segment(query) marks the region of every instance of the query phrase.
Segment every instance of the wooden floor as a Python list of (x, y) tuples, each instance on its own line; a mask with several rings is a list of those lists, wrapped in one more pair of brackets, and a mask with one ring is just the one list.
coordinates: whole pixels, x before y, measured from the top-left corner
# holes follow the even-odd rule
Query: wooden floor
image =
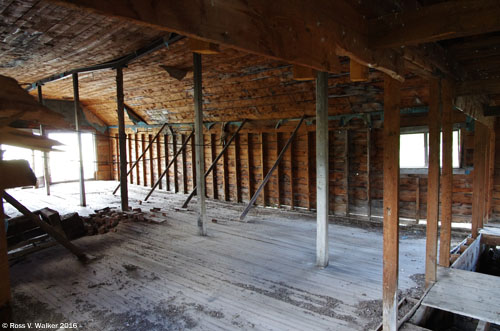
[[(266, 330), (366, 330), (376, 325), (381, 317), (382, 275), (382, 234), (380, 229), (366, 229), (330, 224), (330, 265), (324, 269), (315, 268), (315, 215), (256, 208), (248, 215), (248, 223), (235, 222), (244, 205), (208, 201), (209, 220), (216, 219), (217, 223), (209, 222), (209, 237), (197, 236), (195, 199), (187, 211), (175, 211), (182, 203), (184, 196), (163, 192), (155, 193), (150, 201), (139, 206), (139, 200), (146, 195), (147, 189), (133, 185), (131, 189), (131, 205), (146, 210), (156, 206), (168, 215), (163, 224), (142, 223), (121, 223), (115, 232), (80, 239), (75, 242), (100, 259), (84, 266), (58, 246), (36, 253), (11, 268), (17, 323), (29, 317), (29, 309), (42, 306), (45, 310), (34, 316), (50, 315), (52, 319), (79, 323), (82, 330), (174, 330), (178, 329), (221, 330), (247, 329)], [(116, 182), (87, 182), (89, 209), (78, 208), (78, 184), (63, 184), (52, 186), (52, 198), (45, 197), (42, 190), (10, 190), (11, 194), (33, 209), (50, 206), (64, 213), (76, 210), (83, 214), (108, 205), (118, 205), (118, 198), (109, 196)], [(409, 234), (402, 234), (400, 248), (400, 289), (409, 293), (422, 278), (424, 267), (425, 239)], [(13, 210), (6, 205), (9, 214)]]

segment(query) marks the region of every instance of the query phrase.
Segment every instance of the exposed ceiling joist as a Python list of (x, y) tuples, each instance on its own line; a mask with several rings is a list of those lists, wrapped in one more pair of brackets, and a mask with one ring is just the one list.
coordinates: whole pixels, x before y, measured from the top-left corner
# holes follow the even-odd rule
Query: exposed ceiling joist
[(498, 0), (461, 0), (445, 2), (423, 7), (413, 11), (391, 14), (371, 20), (368, 26), (368, 31), (373, 31), (371, 47), (379, 48), (386, 48), (420, 44), (486, 33), (500, 30), (500, 6)]
[(340, 72), (338, 56), (348, 56), (361, 64), (380, 70), (398, 80), (403, 80), (403, 58), (394, 50), (371, 50), (363, 34), (365, 21), (352, 7), (343, 1), (300, 2), (256, 0), (237, 2), (230, 0), (187, 0), (181, 1), (125, 0), (52, 0), (60, 4), (79, 7), (111, 16), (130, 19), (138, 23), (238, 49), (252, 53), (312, 68), (321, 71)]

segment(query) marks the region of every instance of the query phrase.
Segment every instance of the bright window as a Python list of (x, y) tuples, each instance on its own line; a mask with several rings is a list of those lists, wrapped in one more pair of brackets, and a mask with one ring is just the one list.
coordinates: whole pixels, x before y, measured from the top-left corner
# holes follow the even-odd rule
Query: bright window
[[(417, 133), (400, 134), (400, 168), (428, 168), (428, 157), (429, 153), (428, 148), (428, 132), (421, 132)], [(452, 133), (453, 141), (453, 152), (452, 156), (454, 169), (460, 167), (459, 157), (460, 153), (460, 131), (455, 129)], [(440, 155), (441, 167), (442, 165), (442, 146), (440, 149)], [(441, 147), (442, 145), (442, 133), (441, 135)]]

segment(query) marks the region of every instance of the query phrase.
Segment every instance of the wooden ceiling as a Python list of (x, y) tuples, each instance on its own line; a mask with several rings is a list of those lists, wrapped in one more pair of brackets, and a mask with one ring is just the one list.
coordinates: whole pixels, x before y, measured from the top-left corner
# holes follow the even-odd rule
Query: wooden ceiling
[[(77, 68), (102, 63), (131, 53), (169, 34), (163, 28), (56, 4), (50, 1), (15, 0), (0, 2), (0, 74), (13, 77), (23, 84), (33, 83), (43, 78)], [(221, 53), (203, 57), (204, 109), (207, 121), (231, 121), (243, 118), (258, 119), (275, 119), (314, 114), (314, 83), (294, 81), (291, 64), (227, 47), (221, 47)], [(125, 103), (149, 123), (178, 122), (192, 122), (193, 107), (192, 60), (191, 52), (185, 39), (131, 63), (124, 71)], [(500, 71), (497, 66), (500, 40), (498, 31), (474, 36), (468, 36), (419, 45), (419, 50), (431, 55), (441, 54), (446, 59), (438, 59), (440, 63), (459, 65), (465, 72), (463, 79), (470, 81), (497, 79)], [(329, 101), (332, 114), (378, 111), (382, 109), (382, 72), (371, 70), (369, 83), (353, 83), (349, 81), (348, 57), (340, 57), (340, 65), (330, 77)], [(115, 74), (112, 69), (80, 74), (80, 99), (83, 105), (108, 125), (116, 124)], [(395, 13), (412, 11), (441, 1), (374, 1), (349, 0), (350, 5), (366, 20), (375, 20)], [(403, 103), (405, 107), (426, 106), (428, 95), (426, 80), (406, 71), (404, 72)], [(44, 84), (43, 90), (45, 98), (72, 99), (73, 95), (71, 77)], [(188, 72), (182, 80), (174, 79), (162, 66), (174, 67)], [(497, 99), (493, 90), (491, 99)], [(436, 60), (430, 57), (429, 64)]]

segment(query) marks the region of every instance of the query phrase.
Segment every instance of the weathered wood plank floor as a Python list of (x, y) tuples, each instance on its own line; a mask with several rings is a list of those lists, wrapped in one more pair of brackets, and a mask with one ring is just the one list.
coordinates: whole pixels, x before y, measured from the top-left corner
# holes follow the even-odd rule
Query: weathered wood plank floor
[[(175, 211), (182, 203), (184, 196), (161, 192), (155, 193), (150, 202), (137, 205), (148, 190), (134, 185), (131, 189), (131, 205), (146, 210), (157, 206), (167, 213), (167, 221), (161, 224), (122, 222), (116, 232), (81, 238), (75, 242), (100, 259), (88, 265), (82, 265), (62, 248), (56, 246), (34, 254), (11, 268), (14, 297), (28, 308), (40, 303), (64, 321), (81, 323), (81, 330), (130, 330), (202, 329), (310, 330), (365, 330), (379, 321), (380, 302), (382, 291), (382, 234), (380, 229), (366, 229), (330, 224), (330, 266), (324, 269), (315, 268), (315, 224), (313, 215), (256, 208), (249, 214), (248, 223), (234, 222), (244, 206), (210, 201), (208, 211), (210, 221), (217, 218), (218, 223), (209, 223), (209, 237), (197, 236), (195, 200), (187, 211)], [(49, 206), (64, 213), (77, 210), (81, 215), (109, 205), (118, 206), (119, 198), (109, 196), (115, 182), (87, 182), (89, 208), (78, 208), (77, 183), (52, 186), (53, 196), (49, 198), (43, 195), (43, 190), (14, 190), (10, 193), (32, 209)], [(407, 290), (418, 285), (413, 281), (423, 272), (425, 240), (416, 236), (402, 235), (400, 250), (400, 289)]]

